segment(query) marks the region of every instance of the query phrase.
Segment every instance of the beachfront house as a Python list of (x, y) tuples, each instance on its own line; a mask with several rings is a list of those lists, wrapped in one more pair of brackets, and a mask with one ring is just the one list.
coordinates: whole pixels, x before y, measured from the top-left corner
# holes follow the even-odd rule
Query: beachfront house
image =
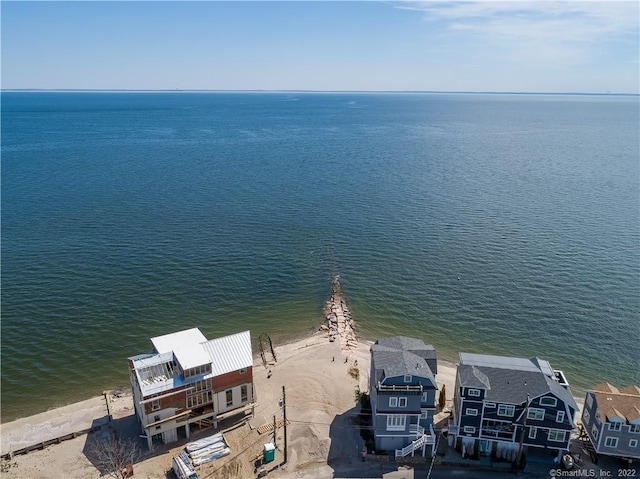
[(371, 347), (371, 367), (369, 391), (372, 411), (372, 422), (376, 450), (393, 452), (397, 456), (413, 455), (417, 452), (423, 455), (433, 455), (434, 440), (433, 423), (437, 387), (435, 377), (437, 373), (437, 361), (435, 348), (418, 339), (401, 336), (396, 336), (377, 340)]
[(582, 416), (583, 428), (591, 443), (596, 454), (636, 460), (640, 459), (640, 387), (633, 385), (619, 389), (608, 383), (595, 385), (592, 390), (586, 392)]
[(248, 406), (254, 401), (254, 391), (252, 373), (253, 364), (250, 332), (246, 331), (208, 341), (197, 327), (186, 330), (152, 338), (153, 351), (128, 358), (135, 412), (150, 449), (154, 443), (170, 443), (182, 438), (189, 438), (193, 425), (216, 427), (220, 415)]
[(571, 393), (563, 371), (553, 370), (548, 362), (536, 357), (528, 359), (478, 354), (460, 353), (449, 433), (453, 435), (456, 447), (465, 456), (490, 455), (494, 458), (515, 461), (519, 457), (526, 456), (528, 450), (534, 449), (539, 456), (555, 456), (559, 460), (562, 452), (568, 449), (571, 432), (575, 428), (574, 416), (578, 407)]

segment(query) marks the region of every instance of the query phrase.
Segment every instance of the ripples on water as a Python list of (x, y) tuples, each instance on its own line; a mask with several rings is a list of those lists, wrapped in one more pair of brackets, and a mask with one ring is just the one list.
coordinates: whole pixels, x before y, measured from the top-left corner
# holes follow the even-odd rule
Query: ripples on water
[(255, 337), (264, 330), (279, 341), (310, 333), (318, 327), (333, 272), (339, 272), (362, 335), (369, 338), (390, 334), (412, 334), (433, 343), (443, 358), (455, 359), (460, 351), (544, 357), (566, 372), (577, 390), (605, 380), (621, 385), (638, 381), (638, 321), (640, 310), (638, 97), (611, 97), (337, 94), (94, 94), (2, 93), (2, 420), (7, 420), (128, 383), (126, 357), (150, 349), (148, 337), (198, 325), (209, 338), (249, 328)]

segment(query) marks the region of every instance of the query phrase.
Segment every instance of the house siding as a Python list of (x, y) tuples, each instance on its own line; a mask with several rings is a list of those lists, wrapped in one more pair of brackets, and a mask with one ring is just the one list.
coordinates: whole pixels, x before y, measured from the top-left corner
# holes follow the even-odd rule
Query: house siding
[[(631, 432), (631, 425), (625, 423), (621, 425), (620, 431), (609, 430), (609, 422), (605, 421), (599, 413), (598, 401), (596, 395), (592, 392), (587, 392), (585, 396), (585, 404), (583, 409), (582, 418), (583, 425), (588, 435), (595, 450), (599, 454), (636, 459), (640, 459), (640, 433)], [(607, 438), (618, 438), (617, 447), (611, 447), (606, 445)], [(630, 446), (630, 441), (637, 440), (637, 444), (634, 448)], [(593, 433), (593, 427), (595, 426), (598, 432), (597, 439)]]

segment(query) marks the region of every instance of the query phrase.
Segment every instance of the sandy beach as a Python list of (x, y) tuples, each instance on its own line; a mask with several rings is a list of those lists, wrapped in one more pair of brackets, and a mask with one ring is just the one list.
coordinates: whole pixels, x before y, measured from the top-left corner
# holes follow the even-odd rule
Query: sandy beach
[[(271, 361), (266, 368), (258, 357), (254, 364), (254, 380), (257, 393), (254, 416), (240, 426), (225, 433), (231, 449), (231, 455), (198, 468), (199, 477), (254, 477), (253, 459), (262, 451), (263, 444), (272, 441), (272, 433), (258, 433), (258, 428), (282, 417), (282, 410), (279, 405), (284, 385), (286, 394), (286, 410), (288, 422), (288, 462), (282, 469), (270, 472), (269, 477), (332, 477), (341, 468), (358, 467), (357, 460), (363, 444), (358, 429), (353, 426), (356, 415), (356, 392), (367, 390), (369, 374), (369, 342), (352, 340), (350, 348), (339, 341), (330, 342), (325, 332), (319, 332), (310, 337), (276, 347), (277, 362)], [(94, 436), (116, 428), (121, 435), (135, 436), (139, 433), (133, 413), (132, 396), (124, 390), (122, 394), (106, 394), (113, 421), (97, 431), (64, 441), (2, 462), (2, 476), (8, 478), (99, 478), (100, 472), (87, 456), (88, 445)], [(135, 466), (135, 478), (165, 478), (171, 467), (171, 458), (184, 447), (184, 443), (174, 443), (146, 453)], [(439, 362), (437, 379), (440, 387), (445, 384), (448, 395), (452, 395), (455, 378), (455, 365)], [(279, 427), (276, 442), (278, 449), (275, 464), (282, 460), (283, 446), (283, 429)], [(43, 427), (33, 421), (21, 420), (28, 434)], [(11, 430), (12, 422), (2, 427), (3, 432)], [(202, 431), (198, 436), (206, 436), (208, 431)], [(55, 410), (48, 415), (55, 417)]]

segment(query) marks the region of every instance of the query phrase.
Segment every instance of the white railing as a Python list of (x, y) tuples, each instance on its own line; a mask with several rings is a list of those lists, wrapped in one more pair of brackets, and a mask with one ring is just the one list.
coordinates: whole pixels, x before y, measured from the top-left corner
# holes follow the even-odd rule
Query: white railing
[(405, 457), (410, 454), (412, 454), (416, 450), (422, 447), (427, 445), (431, 445), (435, 444), (435, 437), (432, 435), (423, 434), (422, 436), (403, 448), (395, 450), (395, 457)]
[(412, 435), (416, 436), (416, 438), (420, 437), (425, 434), (424, 433), (424, 428), (422, 427), (418, 424), (410, 424), (409, 427), (409, 433)]

